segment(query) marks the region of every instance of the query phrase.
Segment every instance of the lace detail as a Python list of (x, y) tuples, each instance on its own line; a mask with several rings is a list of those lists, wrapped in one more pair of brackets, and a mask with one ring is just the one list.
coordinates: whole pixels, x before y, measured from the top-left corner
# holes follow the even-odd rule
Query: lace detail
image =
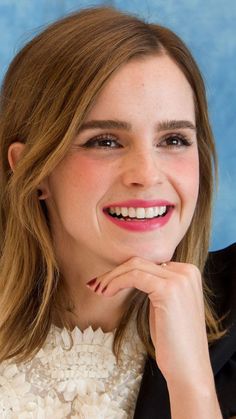
[(82, 333), (77, 326), (72, 332), (73, 346), (69, 351), (71, 341), (67, 329), (62, 330), (53, 325), (50, 330), (44, 345), (32, 360), (21, 364), (16, 364), (11, 361), (4, 361), (0, 366), (0, 416), (4, 419), (63, 419), (67, 418), (74, 419), (132, 419), (143, 371), (145, 359), (145, 350), (138, 337), (135, 326), (133, 322), (128, 328), (121, 351), (121, 360), (118, 365), (112, 351), (114, 332), (104, 333), (100, 328), (95, 331), (90, 326)]

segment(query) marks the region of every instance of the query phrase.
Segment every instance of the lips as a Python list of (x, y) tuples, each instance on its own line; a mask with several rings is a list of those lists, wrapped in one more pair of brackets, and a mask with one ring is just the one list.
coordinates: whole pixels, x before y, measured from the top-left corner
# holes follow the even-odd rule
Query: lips
[(132, 231), (143, 232), (152, 230), (163, 227), (169, 220), (173, 212), (175, 205), (169, 201), (163, 200), (127, 200), (129, 201), (116, 202), (112, 203), (108, 206), (103, 209), (105, 216), (113, 223), (119, 227), (128, 230)]

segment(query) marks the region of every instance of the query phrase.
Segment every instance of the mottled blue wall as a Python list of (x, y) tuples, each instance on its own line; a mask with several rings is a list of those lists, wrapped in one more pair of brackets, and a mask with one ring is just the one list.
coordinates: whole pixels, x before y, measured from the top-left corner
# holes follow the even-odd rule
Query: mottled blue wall
[(220, 176), (219, 189), (215, 204), (213, 231), (211, 248), (215, 249), (226, 246), (236, 240), (236, 193), (235, 189), (236, 177), (236, 26), (236, 0), (137, 0), (127, 1), (123, 0), (100, 2), (102, 1), (52, 0), (0, 0), (0, 78), (2, 78), (9, 62), (19, 48), (34, 35), (45, 25), (73, 10), (97, 4), (112, 4), (121, 9), (135, 13), (149, 20), (157, 22), (170, 27), (180, 35), (191, 49), (203, 72), (206, 83), (209, 102), (210, 113), (219, 156)]

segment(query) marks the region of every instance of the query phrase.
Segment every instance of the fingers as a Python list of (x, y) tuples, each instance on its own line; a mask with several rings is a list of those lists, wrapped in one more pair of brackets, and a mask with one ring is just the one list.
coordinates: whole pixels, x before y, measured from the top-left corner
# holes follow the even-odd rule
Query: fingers
[[(141, 271), (135, 270), (130, 270), (119, 275), (114, 278), (110, 279), (109, 282), (105, 279), (102, 280), (98, 279), (98, 282), (90, 288), (99, 295), (113, 296), (123, 289), (134, 288), (138, 289), (148, 294), (148, 295), (157, 290), (157, 275)], [(163, 277), (158, 279), (163, 282)], [(160, 281), (159, 285), (160, 288)]]
[(98, 295), (112, 296), (123, 289), (135, 288), (148, 294), (153, 301), (153, 298), (161, 298), (163, 290), (166, 294), (176, 292), (178, 288), (192, 288), (192, 292), (197, 296), (202, 289), (201, 275), (196, 266), (190, 264), (175, 262), (170, 262), (159, 265), (147, 260), (136, 257), (134, 257), (111, 271), (87, 283), (87, 286)]
[[(170, 274), (168, 271), (167, 266), (158, 265), (150, 261), (135, 257), (134, 257), (129, 260), (111, 271), (87, 283), (88, 287), (95, 292), (100, 295), (106, 293), (107, 296), (113, 292), (113, 296), (118, 290), (125, 288), (130, 288), (134, 287), (138, 289), (147, 293), (153, 292), (153, 284), (157, 279), (158, 276), (160, 280), (166, 280)], [(107, 289), (109, 284), (109, 293)]]

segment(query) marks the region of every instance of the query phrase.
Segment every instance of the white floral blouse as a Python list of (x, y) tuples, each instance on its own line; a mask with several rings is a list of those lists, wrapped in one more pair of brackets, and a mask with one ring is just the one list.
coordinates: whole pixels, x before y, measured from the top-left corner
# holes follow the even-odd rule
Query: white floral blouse
[(44, 345), (32, 360), (24, 363), (16, 364), (11, 361), (4, 361), (0, 366), (0, 419), (64, 419), (68, 418), (75, 419), (127, 419), (133, 417), (136, 402), (142, 376), (145, 360), (145, 350), (137, 335), (136, 328), (132, 322), (128, 328), (121, 354), (121, 363), (118, 365), (112, 351), (114, 332), (104, 333), (100, 328), (95, 331), (90, 327), (82, 332), (76, 326), (72, 332), (73, 342), (72, 350), (68, 350), (70, 342), (68, 331), (60, 329), (53, 325), (50, 330)]

